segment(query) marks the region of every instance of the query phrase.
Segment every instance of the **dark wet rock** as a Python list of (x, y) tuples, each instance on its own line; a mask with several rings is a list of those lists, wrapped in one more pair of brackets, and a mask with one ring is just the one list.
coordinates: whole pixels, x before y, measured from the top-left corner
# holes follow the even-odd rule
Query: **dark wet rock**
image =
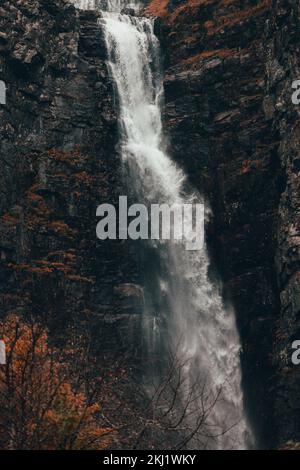
[[(141, 307), (141, 295), (131, 287), (132, 293), (117, 296), (114, 289), (139, 283), (134, 253), (130, 255), (130, 248), (124, 243), (103, 243), (96, 239), (96, 207), (105, 202), (114, 203), (120, 194), (125, 194), (122, 184), (120, 159), (117, 148), (118, 138), (118, 123), (112, 83), (106, 65), (106, 51), (102, 32), (98, 24), (99, 14), (95, 12), (80, 12), (63, 0), (1, 1), (0, 32), (0, 78), (7, 84), (7, 106), (0, 106), (0, 180), (1, 184), (0, 217), (0, 294), (1, 316), (13, 312), (42, 317), (57, 337), (64, 336), (66, 327), (88, 325), (97, 339), (103, 336), (103, 316), (130, 312)], [(127, 348), (131, 344), (128, 336)], [(115, 331), (117, 338), (122, 334)]]
[(132, 16), (135, 16), (136, 14), (134, 9), (130, 8), (124, 8), (123, 10), (122, 8), (121, 14)]

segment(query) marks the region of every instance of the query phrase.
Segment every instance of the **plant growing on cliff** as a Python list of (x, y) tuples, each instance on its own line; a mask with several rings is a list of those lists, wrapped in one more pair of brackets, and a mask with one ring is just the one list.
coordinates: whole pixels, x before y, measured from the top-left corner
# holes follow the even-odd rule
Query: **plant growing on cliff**
[[(30, 324), (23, 321), (17, 316), (11, 315), (1, 325), (0, 333), (5, 341), (7, 350), (7, 362), (5, 366), (0, 366), (0, 405), (1, 409), (0, 426), (0, 448), (5, 449), (23, 449), (46, 450), (63, 449), (67, 450), (76, 449), (104, 449), (112, 442), (114, 435), (114, 430), (99, 426), (98, 414), (101, 408), (95, 399), (96, 395), (95, 390), (87, 394), (83, 378), (78, 375), (78, 367), (73, 368), (67, 358), (75, 356), (71, 349), (60, 350), (50, 345), (46, 330), (37, 323)], [(82, 352), (78, 350), (75, 355), (79, 357)]]

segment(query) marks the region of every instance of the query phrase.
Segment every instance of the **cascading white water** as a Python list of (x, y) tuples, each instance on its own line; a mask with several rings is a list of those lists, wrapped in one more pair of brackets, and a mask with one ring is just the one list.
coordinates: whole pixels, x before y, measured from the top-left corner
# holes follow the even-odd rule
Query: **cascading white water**
[[(184, 359), (191, 358), (185, 367), (185, 373), (192, 383), (195, 375), (200, 374), (213, 400), (221, 389), (220, 397), (211, 410), (209, 420), (214, 438), (206, 437), (202, 443), (206, 448), (229, 449), (246, 449), (250, 433), (243, 407), (243, 397), (241, 388), (240, 345), (233, 310), (224, 308), (219, 287), (209, 279), (208, 271), (210, 265), (207, 250), (187, 252), (182, 242), (161, 241), (152, 243), (160, 261), (160, 272), (156, 272), (158, 289), (155, 294), (163, 300), (155, 302), (161, 310), (153, 318), (152, 325), (157, 325), (160, 317), (165, 319), (170, 343), (179, 349), (175, 353)], [(183, 203), (200, 201), (201, 197), (195, 192), (189, 191), (185, 176), (182, 170), (177, 167), (163, 149), (162, 140), (162, 126), (160, 105), (163, 89), (159, 66), (159, 44), (153, 30), (153, 20), (120, 13), (127, 6), (137, 6), (139, 2), (120, 1), (74, 0), (79, 8), (106, 8), (102, 20), (104, 27), (111, 71), (118, 90), (120, 106), (121, 143), (123, 159), (129, 169), (129, 177), (143, 201), (150, 203)], [(148, 335), (153, 338), (153, 332), (148, 331)]]
[(73, 0), (74, 5), (78, 8), (85, 10), (89, 10), (102, 9), (108, 12), (116, 12), (120, 13), (125, 8), (130, 8), (134, 9), (138, 8), (139, 4), (139, 0), (85, 0)]

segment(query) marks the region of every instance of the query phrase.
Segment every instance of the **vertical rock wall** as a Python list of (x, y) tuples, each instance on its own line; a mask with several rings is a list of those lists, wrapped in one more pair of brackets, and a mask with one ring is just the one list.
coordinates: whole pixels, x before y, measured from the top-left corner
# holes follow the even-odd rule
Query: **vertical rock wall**
[(235, 305), (243, 348), (242, 358), (247, 407), (261, 447), (280, 445), (292, 438), (299, 439), (299, 417), (297, 399), (299, 392), (299, 371), (291, 362), (291, 342), (299, 337), (299, 162), (298, 110), (291, 103), (291, 81), (300, 77), (299, 68), (299, 9), (297, 1), (230, 1), (224, 0), (172, 1), (158, 2), (153, 0), (147, 8), (147, 13), (159, 17), (157, 28), (165, 58), (165, 89), (166, 93), (165, 124), (170, 140), (170, 152), (186, 169), (194, 185), (204, 191), (213, 209), (214, 216), (208, 232), (213, 257), (224, 282), (224, 295)]
[(0, 77), (7, 84), (7, 106), (0, 106), (0, 188), (0, 294), (1, 316), (11, 312), (42, 317), (58, 338), (65, 335), (66, 328), (88, 326), (101, 346), (113, 351), (127, 341), (129, 323), (134, 323), (134, 313), (141, 310), (142, 294), (137, 285), (137, 263), (127, 244), (102, 242), (96, 240), (96, 207), (105, 202), (116, 204), (120, 194), (126, 194), (126, 188), (122, 188), (122, 171), (117, 147), (118, 139), (117, 105), (114, 101), (113, 87), (106, 64), (106, 48), (96, 12), (78, 12), (72, 5), (62, 0), (32, 0), (24, 1), (0, 1)]

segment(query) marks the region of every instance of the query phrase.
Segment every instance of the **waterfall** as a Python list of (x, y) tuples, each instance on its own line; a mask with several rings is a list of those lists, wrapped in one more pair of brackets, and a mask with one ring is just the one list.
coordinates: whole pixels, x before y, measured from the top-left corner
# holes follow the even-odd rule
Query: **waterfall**
[(139, 6), (139, 0), (130, 0), (132, 1), (124, 0), (73, 0), (74, 5), (78, 8), (85, 10), (97, 10), (95, 9), (104, 10), (107, 12), (116, 12), (120, 13), (124, 8), (136, 10)]
[[(204, 448), (227, 449), (247, 449), (250, 434), (243, 406), (243, 396), (241, 386), (240, 345), (233, 309), (224, 307), (218, 283), (209, 278), (210, 262), (206, 247), (199, 251), (187, 251), (181, 241), (148, 241), (149, 256), (145, 258), (145, 270), (150, 272), (146, 305), (144, 315), (153, 319), (146, 322), (145, 335), (152, 344), (152, 352), (159, 346), (161, 333), (168, 335), (167, 342), (174, 348), (184, 364), (184, 372), (190, 384), (199, 374), (212, 401), (220, 394), (210, 412), (209, 423), (213, 437), (207, 434), (201, 441)], [(137, 7), (139, 2), (74, 0), (80, 8), (100, 8), (102, 12), (101, 22), (104, 28), (111, 73), (116, 85), (120, 108), (120, 141), (123, 160), (127, 170), (128, 185), (133, 187), (141, 202), (165, 204), (203, 202), (202, 196), (190, 188), (184, 173), (172, 160), (164, 149), (161, 110), (163, 95), (163, 86), (160, 63), (160, 45), (154, 33), (154, 25), (151, 19), (129, 14), (129, 10), (121, 11), (125, 7)]]

